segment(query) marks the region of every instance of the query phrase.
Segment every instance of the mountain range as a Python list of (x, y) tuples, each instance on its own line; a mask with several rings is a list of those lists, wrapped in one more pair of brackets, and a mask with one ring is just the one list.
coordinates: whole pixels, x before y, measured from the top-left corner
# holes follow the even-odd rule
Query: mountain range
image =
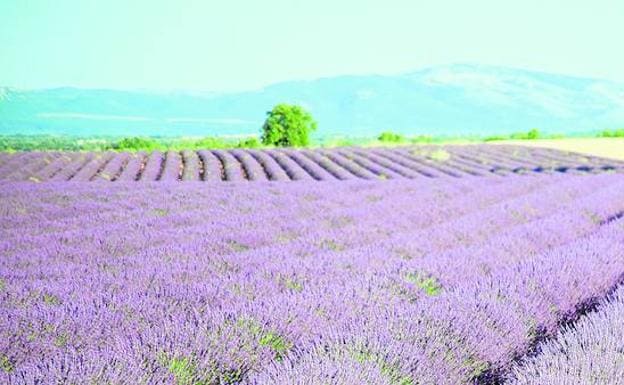
[(280, 102), (299, 104), (309, 110), (318, 122), (317, 137), (342, 136), (360, 137), (376, 135), (383, 130), (412, 135), (456, 136), (475, 135), (501, 135), (537, 128), (546, 133), (571, 134), (596, 131), (624, 126), (624, 84), (611, 81), (568, 76), (503, 67), (461, 64), (428, 68), (400, 75), (341, 76), (305, 81), (288, 81), (252, 91), (235, 93), (165, 92), (67, 88), (32, 90), (0, 88), (0, 134), (63, 134), (83, 136), (122, 136), (137, 135), (170, 136), (238, 136), (258, 133), (268, 110)]

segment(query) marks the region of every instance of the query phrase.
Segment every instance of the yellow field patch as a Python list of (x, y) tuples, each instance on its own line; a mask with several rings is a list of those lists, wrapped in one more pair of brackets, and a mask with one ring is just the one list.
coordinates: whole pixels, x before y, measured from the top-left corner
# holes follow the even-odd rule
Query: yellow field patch
[(492, 144), (519, 145), (535, 147), (541, 147), (573, 152), (615, 159), (624, 160), (624, 138), (565, 138), (563, 139), (549, 139), (527, 140), (510, 140), (491, 142)]

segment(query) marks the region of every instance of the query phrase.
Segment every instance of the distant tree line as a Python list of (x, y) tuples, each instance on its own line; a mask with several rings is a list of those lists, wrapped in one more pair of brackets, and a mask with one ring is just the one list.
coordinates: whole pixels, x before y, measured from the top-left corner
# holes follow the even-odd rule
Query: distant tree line
[[(226, 138), (218, 137), (190, 138), (147, 137), (126, 137), (122, 138), (100, 137), (83, 137), (44, 135), (0, 135), (0, 151), (104, 151), (108, 150), (122, 151), (184, 150), (275, 147), (306, 147), (312, 145), (311, 134), (317, 130), (318, 124), (311, 114), (301, 106), (281, 103), (266, 113), (266, 118), (261, 128), (261, 137)], [(325, 146), (345, 146), (380, 143), (386, 145), (395, 145), (423, 143), (441, 143), (455, 140), (486, 141), (494, 141), (514, 139), (525, 140), (560, 138), (564, 135), (546, 135), (535, 128), (525, 132), (484, 137), (437, 137), (426, 135), (408, 136), (388, 130), (384, 131), (376, 138), (376, 142), (369, 139), (357, 139), (340, 138), (316, 143)], [(624, 129), (608, 129), (597, 133), (595, 137), (612, 138), (624, 137)]]

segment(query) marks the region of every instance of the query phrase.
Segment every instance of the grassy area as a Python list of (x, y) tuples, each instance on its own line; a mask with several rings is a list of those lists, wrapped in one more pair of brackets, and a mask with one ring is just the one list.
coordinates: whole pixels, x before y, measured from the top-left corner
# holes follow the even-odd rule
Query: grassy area
[[(182, 137), (178, 138), (162, 137), (89, 137), (55, 136), (31, 136), (14, 135), (10, 136), (0, 136), (0, 151), (8, 152), (13, 151), (129, 151), (177, 150), (246, 148), (265, 148), (256, 137), (230, 138), (208, 137)], [(400, 136), (390, 140), (365, 137), (351, 137), (347, 138), (337, 137), (318, 139), (312, 142), (310, 147), (321, 147), (399, 145), (414, 144), (443, 143), (473, 141), (479, 141), (479, 138), (462, 138), (419, 136), (406, 137)]]
[(262, 146), (256, 137), (232, 138), (205, 137), (201, 138), (187, 137), (174, 138), (162, 137), (127, 137), (123, 138), (113, 137), (91, 137), (53, 136), (48, 135), (40, 136), (31, 136), (14, 135), (10, 136), (0, 136), (0, 151), (8, 152), (13, 151), (105, 151), (109, 150), (118, 151), (148, 151), (159, 150), (163, 151), (170, 150), (199, 149), (256, 148)]
[[(129, 151), (178, 150), (248, 148), (266, 148), (257, 137), (249, 136), (236, 138), (214, 137), (85, 137), (43, 135), (39, 136), (21, 135), (0, 135), (0, 152), (20, 151)], [(333, 137), (317, 139), (311, 142), (310, 147), (330, 147), (353, 146), (369, 147), (374, 146), (397, 146), (427, 144), (460, 144), (490, 142), (507, 143), (511, 142), (525, 143), (529, 142), (544, 143), (548, 141), (564, 139), (564, 135), (546, 135), (535, 129), (526, 132), (516, 133), (503, 136), (431, 136), (423, 135), (407, 136), (387, 131), (380, 134), (377, 138), (365, 137)], [(584, 137), (603, 138), (624, 138), (624, 129), (604, 130), (597, 134), (589, 134)]]

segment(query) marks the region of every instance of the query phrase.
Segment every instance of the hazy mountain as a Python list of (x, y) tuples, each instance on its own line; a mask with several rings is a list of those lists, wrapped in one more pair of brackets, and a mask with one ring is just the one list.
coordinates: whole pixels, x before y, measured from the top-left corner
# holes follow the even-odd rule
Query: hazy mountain
[(319, 122), (318, 136), (335, 135), (367, 136), (387, 130), (410, 134), (456, 135), (476, 134), (485, 135), (509, 133), (537, 128), (547, 132), (566, 133), (593, 131), (624, 126), (624, 84), (607, 81), (556, 75), (508, 68), (468, 65), (451, 65), (426, 69), (407, 74), (391, 76), (343, 76), (307, 81), (284, 82), (255, 91), (232, 94), (126, 91), (64, 88), (37, 90), (0, 89), (0, 134), (22, 133), (26, 134), (53, 133), (84, 135), (231, 135), (257, 133), (264, 119), (266, 111), (279, 102), (299, 103), (310, 110)]

